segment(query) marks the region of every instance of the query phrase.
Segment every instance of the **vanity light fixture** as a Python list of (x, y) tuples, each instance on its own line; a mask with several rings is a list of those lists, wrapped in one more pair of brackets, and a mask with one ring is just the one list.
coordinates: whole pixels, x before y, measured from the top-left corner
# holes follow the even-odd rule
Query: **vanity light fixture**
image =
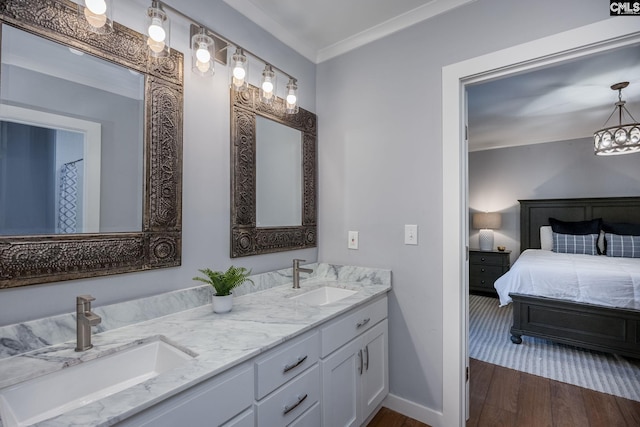
[[(192, 57), (192, 70), (197, 74), (204, 76), (214, 76), (214, 60), (225, 66), (229, 65), (229, 73), (231, 77), (231, 87), (237, 92), (243, 92), (249, 89), (249, 64), (248, 57), (252, 57), (265, 65), (259, 89), (259, 97), (262, 102), (271, 106), (277, 98), (276, 91), (277, 73), (289, 79), (284, 95), (284, 103), (287, 114), (296, 114), (299, 110), (297, 92), (297, 79), (277, 67), (273, 66), (257, 55), (229, 40), (174, 7), (159, 0), (153, 0), (147, 12), (148, 17), (147, 44), (149, 48), (149, 54), (155, 57), (165, 57), (170, 55), (169, 37), (170, 31), (170, 24), (168, 15), (165, 11), (173, 12), (191, 22), (190, 30)], [(236, 47), (233, 55), (229, 54), (231, 46)], [(101, 0), (86, 0), (90, 1), (103, 1)]]
[(236, 91), (242, 92), (248, 90), (248, 64), (247, 57), (244, 53), (243, 48), (237, 48), (235, 53), (232, 56), (232, 83)]
[(147, 11), (148, 19), (148, 28), (147, 32), (148, 36), (147, 43), (150, 55), (157, 57), (165, 57), (169, 55), (170, 51), (170, 22), (168, 16), (162, 8), (161, 2), (154, 0)]
[(297, 80), (291, 77), (290, 77), (289, 81), (286, 87), (285, 101), (286, 109), (286, 114), (294, 114), (298, 113), (299, 109), (297, 102)]
[[(625, 106), (626, 101), (622, 101), (621, 91), (629, 85), (629, 82), (620, 82), (611, 86), (611, 90), (618, 90), (618, 102), (615, 103), (614, 109), (602, 128), (594, 133), (594, 150), (596, 155), (605, 156), (632, 153), (640, 151), (640, 124), (632, 116)], [(607, 124), (616, 111), (618, 111), (618, 125), (607, 127)], [(631, 120), (628, 124), (623, 124), (624, 112), (628, 115)]]
[(276, 78), (275, 73), (271, 65), (266, 64), (264, 69), (262, 73), (262, 80), (260, 88), (260, 98), (262, 102), (269, 105), (272, 104), (275, 97), (276, 83)]
[(199, 32), (193, 35), (191, 40), (192, 62), (192, 70), (202, 76), (212, 76), (215, 72), (213, 60), (215, 55), (215, 44), (214, 39), (207, 34), (205, 28), (201, 27)]
[[(113, 10), (112, 4), (112, 0), (83, 0), (85, 1), (78, 4), (78, 14), (85, 19), (89, 25), (91, 31), (101, 34), (105, 34), (111, 32), (113, 28), (112, 14)], [(85, 6), (81, 6), (83, 2)]]

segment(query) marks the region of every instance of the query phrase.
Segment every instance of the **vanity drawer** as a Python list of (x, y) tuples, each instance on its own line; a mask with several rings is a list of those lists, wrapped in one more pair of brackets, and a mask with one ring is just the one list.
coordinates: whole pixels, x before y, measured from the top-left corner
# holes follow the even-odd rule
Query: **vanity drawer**
[(283, 344), (282, 347), (278, 347), (264, 356), (260, 358), (255, 362), (256, 388), (256, 399), (261, 399), (268, 394), (280, 386), (316, 363), (319, 359), (320, 345), (320, 337), (318, 331), (314, 332), (295, 339), (290, 343)]
[(324, 357), (331, 353), (354, 338), (378, 323), (387, 317), (387, 298), (386, 296), (354, 312), (336, 320), (321, 329), (321, 334), (322, 348), (321, 357)]
[(262, 426), (283, 426), (288, 425), (319, 401), (320, 393), (320, 374), (317, 362), (313, 367), (307, 370), (268, 397), (256, 404), (257, 425)]

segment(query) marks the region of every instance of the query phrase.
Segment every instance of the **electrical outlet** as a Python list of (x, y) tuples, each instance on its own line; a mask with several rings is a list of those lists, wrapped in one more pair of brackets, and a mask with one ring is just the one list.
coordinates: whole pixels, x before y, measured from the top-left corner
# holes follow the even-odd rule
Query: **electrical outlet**
[(407, 245), (418, 245), (418, 226), (416, 225), (405, 225), (405, 236), (404, 243)]
[(351, 249), (358, 249), (358, 231), (349, 231), (348, 234), (348, 248)]

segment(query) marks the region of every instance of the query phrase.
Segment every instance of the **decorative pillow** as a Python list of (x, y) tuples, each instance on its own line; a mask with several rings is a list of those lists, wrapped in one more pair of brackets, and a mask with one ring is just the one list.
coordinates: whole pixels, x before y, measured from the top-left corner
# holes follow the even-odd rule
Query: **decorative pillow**
[(540, 226), (540, 241), (542, 250), (553, 251), (553, 234), (551, 226)]
[(553, 232), (553, 251), (559, 253), (583, 254), (594, 255), (598, 255), (597, 245), (597, 241), (599, 234), (576, 235), (570, 234), (564, 234)]
[(605, 237), (607, 245), (607, 250), (606, 255), (610, 257), (640, 258), (640, 236), (626, 235), (618, 235), (609, 233), (605, 233)]
[(617, 235), (632, 236), (640, 236), (640, 224), (620, 223), (609, 223), (603, 222), (602, 228), (605, 232)]
[(581, 235), (598, 234), (602, 227), (602, 219), (600, 218), (584, 221), (576, 221), (570, 222), (558, 220), (554, 218), (549, 218), (549, 223), (551, 226), (554, 233), (573, 235)]

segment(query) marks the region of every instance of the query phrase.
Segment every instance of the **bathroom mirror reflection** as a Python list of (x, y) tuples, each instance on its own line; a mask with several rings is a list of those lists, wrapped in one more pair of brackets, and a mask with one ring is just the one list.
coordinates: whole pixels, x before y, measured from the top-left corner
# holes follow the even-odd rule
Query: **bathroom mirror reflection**
[(7, 25), (3, 25), (0, 84), (0, 235), (60, 234), (140, 231), (142, 227), (144, 79), (140, 73)]
[(258, 227), (287, 226), (302, 226), (302, 132), (258, 115), (256, 121), (256, 222)]

